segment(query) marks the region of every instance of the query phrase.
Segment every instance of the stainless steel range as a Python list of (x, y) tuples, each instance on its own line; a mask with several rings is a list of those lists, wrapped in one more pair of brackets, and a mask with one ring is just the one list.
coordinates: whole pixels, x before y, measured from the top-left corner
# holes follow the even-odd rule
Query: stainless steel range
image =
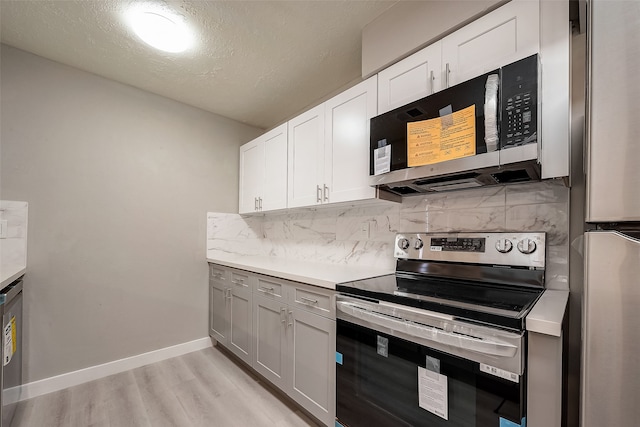
[(544, 290), (545, 256), (545, 233), (421, 233), (397, 235), (395, 240), (396, 274), (339, 285), (337, 303), (337, 424), (349, 427), (380, 425), (389, 426), (523, 427), (526, 421), (526, 316)]

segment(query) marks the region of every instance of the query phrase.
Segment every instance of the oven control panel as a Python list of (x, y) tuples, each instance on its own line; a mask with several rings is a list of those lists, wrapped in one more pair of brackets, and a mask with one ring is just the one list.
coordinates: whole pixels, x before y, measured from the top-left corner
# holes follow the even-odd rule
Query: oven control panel
[(486, 232), (488, 233), (401, 233), (396, 236), (394, 254), (396, 258), (440, 261), (465, 262), (482, 264), (544, 268), (545, 264), (545, 232), (533, 233)]

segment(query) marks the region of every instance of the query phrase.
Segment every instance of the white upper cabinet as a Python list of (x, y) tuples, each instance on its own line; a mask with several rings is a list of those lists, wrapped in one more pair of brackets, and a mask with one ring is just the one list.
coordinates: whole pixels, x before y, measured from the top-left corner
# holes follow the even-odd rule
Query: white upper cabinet
[(540, 39), (539, 2), (528, 0), (514, 0), (467, 25), (442, 39), (442, 60), (444, 87), (449, 87), (510, 63), (539, 52)]
[(442, 86), (442, 68), (441, 64), (442, 54), (441, 42), (437, 42), (379, 72), (378, 77), (378, 115), (427, 96), (440, 90)]
[(287, 208), (287, 125), (286, 123), (244, 145), (240, 149), (239, 214), (250, 213)]
[(377, 81), (375, 76), (366, 80), (331, 99), (325, 103), (325, 159), (323, 187), (323, 203), (330, 203), (361, 200), (375, 198), (375, 189), (369, 185), (369, 171), (370, 119), (376, 115), (377, 107)]
[(377, 84), (376, 75), (369, 79), (351, 88), (322, 104), (289, 121), (289, 149), (288, 204), (289, 208), (368, 199), (375, 197), (375, 190), (368, 185), (369, 171), (369, 119), (377, 114)]
[(324, 103), (289, 121), (288, 125), (289, 139), (288, 150), (289, 154), (288, 161), (288, 208), (304, 206), (309, 206), (321, 203), (323, 196), (323, 189), (321, 185), (323, 180), (324, 148)]

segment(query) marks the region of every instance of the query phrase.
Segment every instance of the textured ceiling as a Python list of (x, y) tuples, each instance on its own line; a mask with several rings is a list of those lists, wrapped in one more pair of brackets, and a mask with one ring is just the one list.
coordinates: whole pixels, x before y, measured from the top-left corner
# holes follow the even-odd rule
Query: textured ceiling
[(191, 25), (197, 35), (197, 46), (186, 53), (178, 54), (162, 53), (138, 41), (137, 36), (125, 24), (124, 13), (130, 5), (141, 2), (128, 0), (94, 1), (56, 1), (0, 0), (1, 34), (2, 43), (87, 71), (258, 127), (269, 128), (287, 119), (328, 94), (359, 78), (361, 71), (361, 32), (363, 27), (392, 5), (394, 1), (157, 1), (181, 16)]

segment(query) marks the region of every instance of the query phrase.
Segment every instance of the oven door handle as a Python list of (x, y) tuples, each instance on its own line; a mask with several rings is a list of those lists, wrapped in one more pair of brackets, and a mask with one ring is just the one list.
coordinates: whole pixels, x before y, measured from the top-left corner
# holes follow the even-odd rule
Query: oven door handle
[(409, 320), (381, 313), (350, 302), (337, 301), (337, 309), (342, 312), (375, 325), (381, 326), (414, 337), (449, 346), (490, 356), (515, 357), (519, 348), (515, 345), (497, 340), (493, 337), (478, 334), (474, 336), (446, 331), (439, 328), (425, 325)]

